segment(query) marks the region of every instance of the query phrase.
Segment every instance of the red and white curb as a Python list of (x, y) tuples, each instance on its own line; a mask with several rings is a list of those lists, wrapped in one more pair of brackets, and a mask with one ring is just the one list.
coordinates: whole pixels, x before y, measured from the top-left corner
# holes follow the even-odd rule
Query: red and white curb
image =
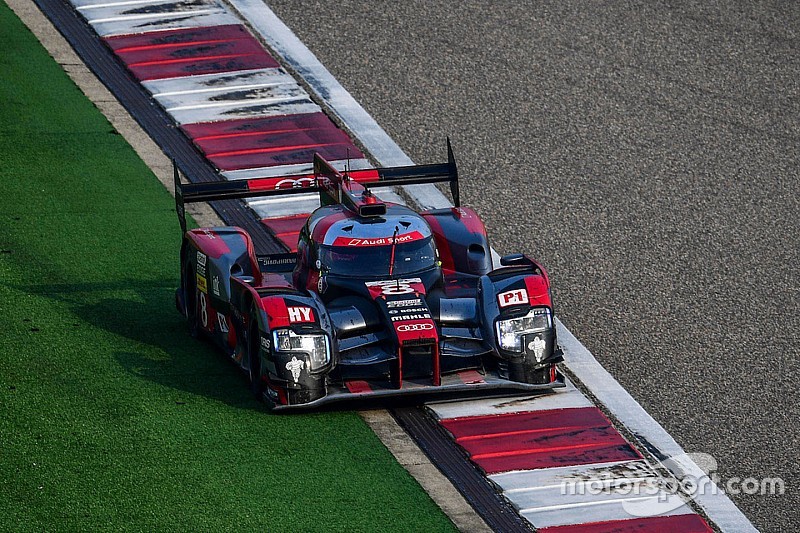
[(566, 392), (543, 397), (484, 400), (429, 405), (442, 425), (520, 513), (539, 530), (568, 526), (594, 524), (604, 530), (621, 532), (667, 528), (677, 531), (712, 531), (702, 518), (695, 514), (679, 495), (665, 490), (663, 477), (613, 426), (606, 416), (569, 382)]
[[(161, 0), (130, 0), (113, 2), (72, 0), (74, 6), (192, 141), (228, 180), (255, 177), (275, 186), (293, 186), (283, 176), (309, 173), (313, 152), (319, 152), (341, 169), (348, 162), (353, 169), (371, 166), (365, 156), (315, 102), (324, 103), (381, 165), (395, 166), (413, 163), (295, 36), (260, 0), (230, 0), (238, 15), (221, 1), (168, 2)], [(709, 526), (678, 495), (664, 491), (663, 476), (613, 426), (609, 419), (572, 385), (567, 390), (543, 397), (434, 404), (428, 406), (468, 455), (529, 522), (547, 532), (647, 530), (710, 531)], [(616, 382), (560, 322), (559, 335), (568, 368), (615, 418), (664, 457), (684, 456), (682, 448)], [(279, 239), (292, 246), (304, 217), (319, 204), (312, 194), (293, 198), (255, 201), (248, 203)], [(716, 526), (725, 531), (755, 531), (751, 524), (723, 493), (699, 495), (696, 500)], [(406, 190), (422, 208), (451, 207), (447, 199), (433, 186), (411, 186)], [(243, 25), (246, 19), (276, 54), (312, 88), (315, 101)], [(667, 465), (675, 476), (703, 474), (689, 459)], [(383, 190), (383, 196), (397, 202), (398, 196)]]

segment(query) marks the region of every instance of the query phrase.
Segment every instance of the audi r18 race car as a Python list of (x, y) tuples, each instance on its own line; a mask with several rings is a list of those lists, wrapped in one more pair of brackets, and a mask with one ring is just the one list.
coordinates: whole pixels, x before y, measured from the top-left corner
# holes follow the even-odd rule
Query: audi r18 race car
[[(294, 176), (279, 182), (304, 185), (288, 189), (257, 179), (182, 185), (175, 169), (176, 206), (184, 236), (181, 251), (181, 284), (176, 294), (176, 306), (187, 318), (191, 335), (209, 337), (249, 375), (253, 391), (274, 410), (308, 408), (347, 400), (403, 397), (416, 399), (451, 398), (519, 393), (563, 386), (564, 381), (555, 364), (563, 359), (556, 338), (549, 279), (542, 265), (522, 254), (505, 256), (494, 269), (486, 229), (474, 211), (460, 205), (457, 167), (448, 141), (448, 163), (339, 172), (317, 154), (314, 159), (313, 175)], [(186, 228), (184, 203), (239, 198), (298, 194), (319, 193), (320, 207), (303, 220), (293, 252), (263, 255), (255, 253), (251, 236), (239, 227)], [(372, 187), (449, 182), (456, 207), (417, 212), (403, 205), (379, 200)]]

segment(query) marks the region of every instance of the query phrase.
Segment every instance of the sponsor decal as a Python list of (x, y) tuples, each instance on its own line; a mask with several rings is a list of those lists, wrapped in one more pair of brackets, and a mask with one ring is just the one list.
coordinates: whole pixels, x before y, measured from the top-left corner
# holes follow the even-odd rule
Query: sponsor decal
[(326, 292), (327, 288), (327, 281), (325, 276), (321, 276), (318, 280), (317, 285), (318, 292), (319, 294), (323, 294)]
[(366, 282), (366, 286), (370, 289), (370, 292), (374, 298), (381, 295), (401, 295), (424, 291), (424, 287), (420, 278), (410, 278), (408, 279), (388, 280), (382, 281)]
[(546, 347), (546, 342), (538, 335), (533, 341), (529, 342), (527, 346), (529, 350), (533, 352), (535, 357), (537, 361), (541, 361), (544, 356), (544, 351)]
[(205, 228), (204, 227), (201, 231), (201, 232), (205, 237), (211, 240), (217, 239), (216, 238), (216, 237), (209, 229)]
[(271, 346), (271, 340), (263, 336), (261, 336), (260, 343), (262, 348), (266, 350), (270, 350)]
[(394, 240), (391, 235), (387, 237), (369, 238), (364, 239), (339, 236), (334, 241), (332, 246), (358, 247), (381, 246), (391, 245), (394, 242), (401, 244), (425, 238), (419, 231), (414, 231), (406, 234), (398, 235)]
[(207, 286), (207, 281), (205, 277), (198, 274), (196, 276), (196, 281), (198, 289), (199, 290), (203, 293), (207, 294), (208, 291)]
[(312, 308), (308, 307), (287, 307), (289, 321), (293, 323), (300, 322), (314, 322), (314, 316)]
[(290, 371), (293, 379), (296, 384), (299, 380), (300, 374), (305, 365), (305, 361), (297, 359), (294, 355), (291, 360), (285, 365), (286, 369)]
[(427, 312), (427, 308), (424, 313), (412, 314), (407, 314), (395, 316), (390, 317), (392, 322), (399, 322), (413, 320), (424, 320), (431, 319), (431, 315)]
[(428, 313), (428, 307), (419, 307), (417, 308), (409, 308), (395, 309), (391, 309), (387, 312), (391, 315), (398, 314), (423, 312)]
[(273, 259), (275, 258), (266, 257), (262, 259), (262, 260), (265, 265), (275, 265), (290, 264), (294, 264), (296, 260), (292, 257)]
[(429, 331), (434, 329), (434, 325), (429, 323), (419, 323), (415, 324), (403, 324), (396, 326), (396, 331), (401, 332), (424, 331)]
[(220, 296), (220, 281), (218, 276), (213, 276), (212, 279), (212, 291), (214, 295), (219, 296)]
[(203, 253), (198, 250), (197, 253), (197, 264), (202, 266), (205, 267), (207, 262), (207, 256)]
[(274, 189), (301, 188), (305, 188), (313, 186), (316, 180), (312, 177), (302, 177), (304, 178), (290, 179), (284, 179), (277, 182)]
[(229, 330), (226, 317), (222, 314), (217, 314), (217, 319), (220, 331), (223, 333), (227, 333), (230, 331)]
[(529, 301), (527, 291), (524, 289), (516, 289), (498, 294), (498, 300), (500, 308), (504, 308), (509, 306), (527, 304)]
[(422, 306), (422, 302), (421, 299), (407, 299), (403, 300), (386, 301), (387, 308), (394, 308), (409, 307)]

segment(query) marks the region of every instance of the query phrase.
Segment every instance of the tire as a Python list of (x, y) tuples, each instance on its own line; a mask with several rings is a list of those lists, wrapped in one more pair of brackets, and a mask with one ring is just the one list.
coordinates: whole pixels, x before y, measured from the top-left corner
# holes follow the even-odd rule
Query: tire
[[(250, 385), (251, 390), (258, 400), (264, 400), (265, 387), (261, 378), (262, 372), (259, 341), (260, 343), (260, 333), (257, 320), (255, 318), (251, 318), (251, 323), (248, 328), (247, 333), (247, 339), (248, 361)], [(257, 317), (256, 309), (252, 308), (250, 316)]]
[(200, 327), (198, 320), (197, 305), (197, 290), (196, 281), (192, 267), (186, 266), (184, 273), (184, 301), (189, 333), (194, 338), (199, 337)]

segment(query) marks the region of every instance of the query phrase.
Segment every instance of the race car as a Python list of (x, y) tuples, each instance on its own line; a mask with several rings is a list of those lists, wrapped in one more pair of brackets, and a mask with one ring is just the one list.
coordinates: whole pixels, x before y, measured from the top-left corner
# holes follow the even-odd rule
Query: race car
[[(311, 174), (280, 179), (277, 185), (263, 178), (183, 185), (175, 169), (176, 208), (183, 232), (181, 254), (181, 284), (176, 293), (176, 307), (187, 317), (190, 335), (211, 338), (248, 376), (254, 393), (274, 410), (308, 409), (339, 402), (387, 399), (419, 401), (540, 391), (562, 386), (565, 380), (555, 365), (563, 359), (557, 342), (549, 279), (543, 266), (523, 254), (505, 255), (495, 269), (485, 227), (474, 211), (460, 205), (457, 166), (448, 140), (448, 163), (340, 172), (316, 153)], [(281, 254), (256, 254), (250, 234), (238, 227), (210, 227), (187, 230), (184, 203), (295, 194), (319, 193), (320, 207), (304, 218), (292, 250)], [(417, 212), (404, 205), (380, 200), (372, 191), (374, 187), (449, 182), (455, 207)]]

